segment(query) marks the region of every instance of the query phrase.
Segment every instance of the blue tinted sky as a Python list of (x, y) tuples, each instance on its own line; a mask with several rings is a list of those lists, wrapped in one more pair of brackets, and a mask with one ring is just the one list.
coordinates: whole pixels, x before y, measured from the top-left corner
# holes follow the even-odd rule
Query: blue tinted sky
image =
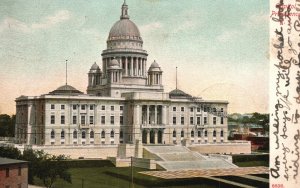
[[(254, 0), (250, 1), (230, 0), (214, 0), (210, 1), (196, 0), (127, 0), (130, 18), (139, 27), (144, 43), (144, 49), (148, 51), (148, 67), (155, 58), (163, 70), (163, 82), (167, 92), (175, 88), (175, 67), (178, 66), (178, 78), (179, 88), (193, 95), (202, 97), (206, 99), (226, 99), (230, 101), (229, 112), (268, 112), (268, 1)], [(119, 18), (121, 10), (122, 0), (75, 0), (71, 1), (63, 0), (26, 1), (2, 0), (0, 6), (0, 113), (15, 114), (15, 98), (21, 95), (28, 95), (32, 96), (47, 93), (65, 83), (65, 59), (69, 59), (69, 84), (85, 92), (87, 84), (87, 72), (95, 60), (102, 68), (101, 51), (106, 48), (106, 41), (110, 28)]]

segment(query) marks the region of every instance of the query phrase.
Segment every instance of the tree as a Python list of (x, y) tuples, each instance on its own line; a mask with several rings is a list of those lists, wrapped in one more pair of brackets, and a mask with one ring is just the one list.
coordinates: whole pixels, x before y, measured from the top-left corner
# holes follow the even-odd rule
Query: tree
[(1, 146), (0, 149), (0, 157), (10, 158), (15, 159), (22, 159), (22, 155), (20, 151), (21, 150), (16, 149), (18, 148), (11, 147), (7, 147)]
[(68, 168), (69, 168), (66, 162), (68, 158), (63, 155), (56, 156), (45, 153), (43, 150), (39, 151), (31, 150), (33, 149), (29, 149), (24, 151), (23, 155), (23, 159), (29, 161), (30, 161), (29, 166), (29, 178), (28, 178), (30, 183), (33, 183), (33, 177), (35, 176), (41, 179), (46, 187), (50, 188), (54, 185), (53, 184), (57, 179), (61, 179), (70, 183), (72, 182), (70, 173), (68, 172)]
[(15, 120), (15, 115), (12, 115), (12, 117), (8, 116), (10, 115), (4, 114), (0, 114), (0, 136), (5, 137), (12, 137), (14, 136)]

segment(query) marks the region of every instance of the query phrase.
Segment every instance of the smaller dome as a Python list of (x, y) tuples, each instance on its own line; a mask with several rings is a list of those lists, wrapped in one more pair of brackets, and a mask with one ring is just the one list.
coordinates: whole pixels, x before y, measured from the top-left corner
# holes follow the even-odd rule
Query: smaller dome
[(91, 66), (90, 70), (97, 70), (101, 68), (96, 64), (96, 62)]
[(108, 65), (108, 67), (119, 67), (119, 62), (115, 59), (114, 59), (110, 61)]
[(169, 97), (172, 98), (192, 98), (192, 96), (186, 93), (181, 90), (177, 89), (172, 90), (169, 94)]
[(101, 73), (101, 69), (100, 68), (96, 63), (96, 61), (91, 67), (89, 73)]
[(72, 86), (66, 84), (66, 85), (61, 86), (59, 87), (55, 90), (51, 92), (49, 92), (49, 94), (54, 95), (77, 95), (82, 94), (84, 93), (76, 89)]
[(154, 61), (150, 66), (148, 70), (149, 73), (150, 71), (153, 72), (161, 72), (161, 69), (158, 63), (154, 60)]

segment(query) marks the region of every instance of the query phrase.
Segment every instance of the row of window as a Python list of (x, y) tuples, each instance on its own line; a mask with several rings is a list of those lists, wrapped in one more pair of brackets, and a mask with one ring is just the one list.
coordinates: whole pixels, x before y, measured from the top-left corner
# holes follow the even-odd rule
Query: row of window
[[(191, 133), (191, 137), (194, 137), (195, 135), (195, 133), (192, 129)], [(204, 133), (204, 137), (207, 137), (208, 133), (205, 129)], [(175, 138), (177, 133), (176, 132), (174, 129), (173, 134), (174, 139)], [(202, 132), (200, 131), (198, 131), (198, 135), (196, 136), (201, 137)], [(216, 137), (217, 134), (215, 130), (213, 132), (213, 137)], [(181, 137), (184, 137), (184, 132), (182, 129), (181, 133)], [(220, 133), (221, 138), (222, 136), (223, 138), (224, 133), (222, 130)]]
[[(78, 133), (77, 129), (76, 131), (75, 129), (73, 132), (73, 139), (77, 139)], [(89, 134), (89, 138), (92, 139), (94, 139), (94, 134), (95, 134), (93, 130), (91, 130)], [(82, 139), (86, 139), (86, 131), (81, 131), (81, 137)], [(65, 132), (63, 129), (60, 134), (60, 138), (63, 139), (65, 139)], [(55, 139), (55, 132), (56, 131), (52, 130), (50, 136), (51, 134), (51, 139)], [(115, 136), (115, 132), (112, 130), (110, 133), (110, 138), (114, 138)], [(101, 138), (105, 138), (105, 134), (106, 134), (104, 130), (101, 133)], [(123, 131), (120, 131), (120, 138), (123, 138)]]
[[(196, 124), (199, 125), (201, 124), (201, 117), (197, 117), (196, 120)], [(177, 123), (177, 118), (175, 115), (173, 118), (173, 125), (176, 125)], [(181, 117), (180, 120), (181, 125), (184, 125), (185, 121), (184, 117)], [(217, 117), (213, 117), (213, 125), (216, 125), (217, 121)], [(194, 117), (190, 117), (190, 124), (194, 124)], [(208, 121), (207, 117), (204, 117), (203, 121), (205, 121), (202, 123), (207, 124), (208, 122)], [(224, 118), (222, 117), (220, 117), (220, 124), (224, 124)]]
[[(81, 115), (83, 116), (80, 116), (80, 124), (85, 125), (87, 124), (86, 120), (86, 116), (85, 115)], [(89, 116), (89, 124), (93, 125), (95, 123), (94, 120), (94, 116)], [(72, 124), (77, 124), (78, 117), (76, 116), (72, 116)], [(51, 115), (50, 122), (50, 124), (55, 124), (55, 115)], [(60, 124), (65, 124), (65, 115), (61, 115), (60, 122)], [(110, 124), (115, 124), (115, 116), (110, 116)], [(101, 124), (105, 124), (106, 123), (106, 119), (105, 116), (101, 116)], [(120, 125), (124, 125), (122, 124), (124, 123), (123, 116), (120, 116)]]
[[(87, 105), (83, 104), (85, 105), (80, 105), (80, 109), (82, 110), (86, 110)], [(72, 109), (75, 110), (77, 110), (78, 105), (72, 105)], [(89, 110), (94, 110), (94, 106), (96, 105), (89, 105)], [(65, 105), (63, 103), (61, 106), (60, 104), (60, 109), (63, 110), (65, 109)], [(105, 107), (107, 106), (103, 105), (101, 106), (101, 110), (105, 110), (107, 108)], [(113, 111), (115, 110), (115, 106), (110, 106), (110, 110)], [(55, 104), (51, 104), (51, 109), (54, 110), (55, 108)], [(119, 110), (122, 111), (123, 111), (124, 107), (123, 106), (119, 106)]]
[[(215, 108), (204, 107), (203, 110), (205, 112), (212, 111), (213, 112), (217, 112), (217, 109)], [(183, 112), (185, 111), (185, 107), (180, 107), (180, 111)], [(177, 111), (177, 107), (175, 105), (173, 108), (174, 113), (175, 112)], [(200, 112), (201, 110), (200, 106), (199, 108), (198, 106), (196, 109), (197, 112)], [(194, 112), (194, 107), (191, 107), (190, 110), (190, 112)], [(223, 108), (220, 108), (220, 111), (223, 112)]]

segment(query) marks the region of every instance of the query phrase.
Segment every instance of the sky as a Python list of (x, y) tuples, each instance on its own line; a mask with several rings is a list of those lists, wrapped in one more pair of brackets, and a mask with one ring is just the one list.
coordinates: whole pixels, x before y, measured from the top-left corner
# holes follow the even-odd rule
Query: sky
[[(268, 44), (269, 40), (268, 27), (268, 16), (269, 8), (268, 1), (254, 0), (249, 1), (231, 0), (188, 0), (127, 0), (129, 17), (138, 27), (144, 42), (143, 48), (148, 51), (147, 67), (156, 59), (163, 71), (163, 83), (167, 93), (176, 87), (175, 73), (178, 66), (178, 88), (192, 95), (206, 99), (229, 100), (229, 113), (246, 113), (257, 112), (264, 113), (268, 112), (268, 100), (269, 96), (268, 75), (269, 63)], [(47, 93), (65, 84), (65, 60), (68, 59), (68, 84), (86, 93), (88, 79), (87, 74), (94, 61), (102, 68), (101, 55), (102, 50), (106, 49), (106, 42), (111, 26), (120, 19), (122, 0), (103, 0), (99, 1), (91, 0), (32, 0), (28, 1), (16, 0), (0, 0), (0, 114), (15, 114), (15, 99), (21, 95), (36, 96)]]

